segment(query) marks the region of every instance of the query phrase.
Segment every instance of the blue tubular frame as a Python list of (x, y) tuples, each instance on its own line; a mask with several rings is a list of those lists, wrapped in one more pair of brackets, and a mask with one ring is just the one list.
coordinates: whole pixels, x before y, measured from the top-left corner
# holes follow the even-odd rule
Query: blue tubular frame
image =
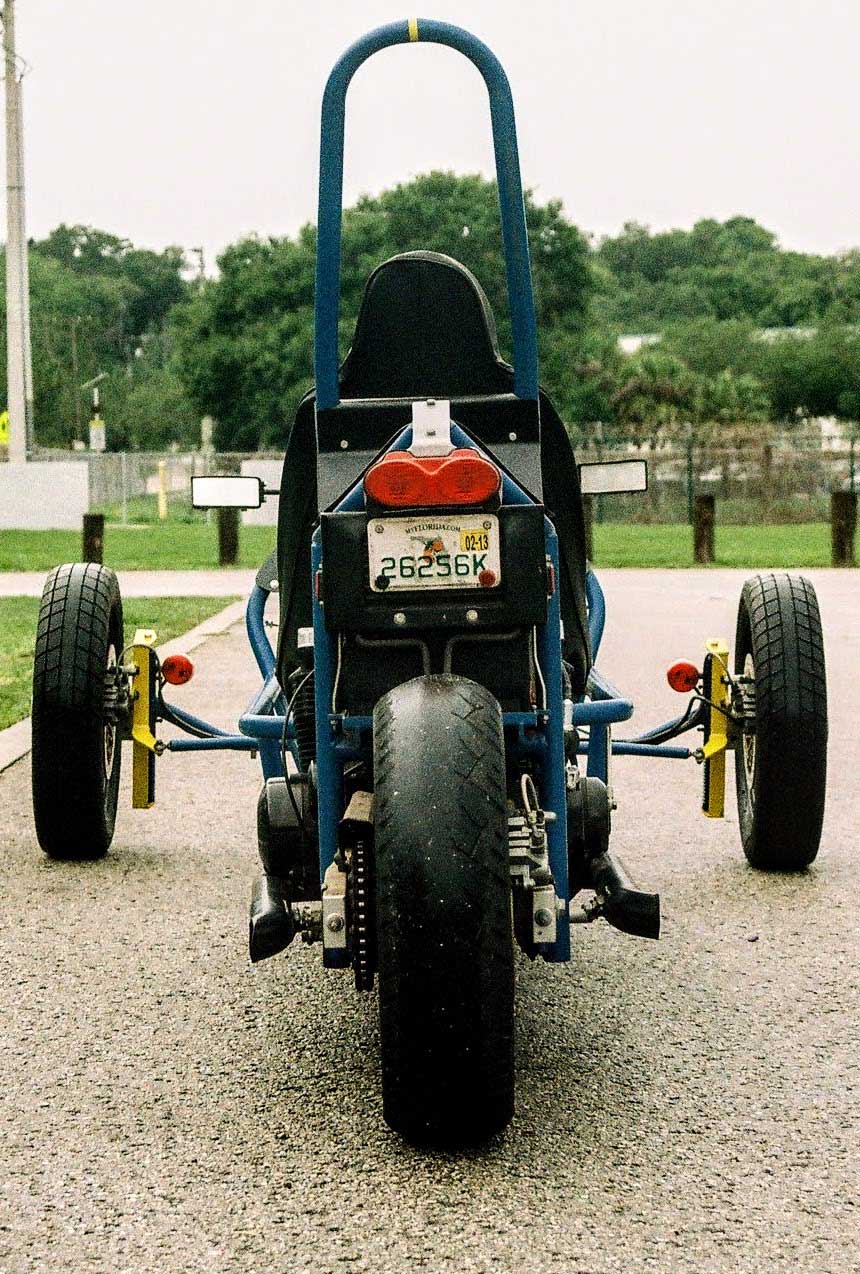
[(519, 398), (538, 399), (538, 360), (533, 295), (513, 103), (505, 70), (490, 49), (472, 34), (449, 23), (423, 19), (394, 22), (375, 29), (351, 45), (334, 66), (327, 82), (322, 104), (315, 298), (315, 372), (317, 407), (322, 411), (339, 405), (338, 356), (338, 324), (340, 300), (341, 233), (345, 107), (347, 89), (356, 71), (370, 56), (384, 48), (410, 42), (430, 42), (448, 46), (466, 56), (478, 68), (488, 88), (514, 351), (514, 392)]
[(291, 744), (291, 736), (288, 730), (283, 692), (277, 680), (275, 655), (265, 629), (264, 611), (270, 593), (256, 585), (250, 594), (246, 609), (246, 631), (259, 669), (263, 677), (263, 683), (238, 721), (239, 734), (232, 734), (172, 704), (165, 705), (175, 724), (188, 730), (194, 737), (173, 739), (166, 741), (166, 750), (176, 752), (227, 750), (259, 752), (264, 778), (280, 777), (284, 772), (281, 750), (282, 743)]
[[(167, 739), (167, 752), (209, 752), (234, 749), (238, 752), (260, 752), (266, 779), (284, 774), (280, 748), (287, 719), (283, 691), (275, 672), (275, 655), (265, 628), (264, 612), (269, 593), (255, 585), (247, 602), (245, 625), (250, 645), (264, 681), (238, 721), (239, 734), (233, 734), (170, 702), (166, 707), (177, 725), (206, 738)], [(590, 726), (592, 735), (632, 716), (634, 706), (594, 667), (589, 678), (589, 697), (573, 705), (574, 724)], [(636, 739), (612, 739), (612, 757), (662, 757), (678, 759), (693, 757), (690, 749), (649, 742), (649, 736), (664, 728), (657, 725)], [(593, 570), (585, 578), (592, 652), (598, 652), (606, 618), (604, 594)], [(373, 725), (370, 717), (339, 717), (339, 727), (346, 737), (334, 745), (340, 757), (355, 757), (362, 754), (348, 739)], [(522, 730), (541, 724), (542, 713), (506, 712), (505, 728), (519, 731), (523, 747), (541, 750), (522, 736)], [(324, 627), (314, 635), (317, 650), (325, 650), (329, 675), (326, 684), (327, 703), (334, 685), (329, 671), (336, 666), (336, 650)], [(508, 505), (530, 504), (529, 497), (504, 473), (502, 480), (503, 497)], [(339, 510), (354, 510), (363, 506), (361, 483), (345, 494)], [(547, 547), (558, 573), (558, 542), (551, 522), (547, 521)], [(475, 446), (468, 434), (455, 424), (450, 435), (458, 447)], [(406, 428), (391, 445), (390, 451), (405, 451), (412, 439), (412, 429)], [(540, 666), (553, 677), (554, 657), (551, 647), (540, 654)], [(321, 568), (321, 552), (318, 532), (313, 541), (313, 574)], [(580, 748), (580, 754), (595, 757), (595, 739)], [(293, 750), (293, 732), (288, 725), (285, 743)], [(561, 656), (557, 665), (561, 677)], [(557, 710), (563, 712), (561, 698)], [(550, 600), (550, 625), (553, 604)]]
[[(532, 284), (513, 104), (507, 76), (493, 53), (470, 33), (448, 23), (414, 19), (382, 26), (355, 42), (336, 63), (328, 80), (322, 104), (314, 350), (317, 408), (324, 411), (339, 405), (338, 337), (345, 102), (352, 76), (369, 57), (383, 48), (415, 41), (443, 44), (466, 56), (478, 68), (488, 89), (514, 349), (514, 392), (519, 398), (536, 401), (539, 393), (537, 345)], [(560, 597), (557, 586), (548, 600), (547, 621), (537, 629), (537, 660), (544, 684), (545, 700), (535, 711), (503, 713), (506, 749), (514, 757), (531, 756), (539, 760), (539, 799), (552, 818), (548, 824), (549, 860), (559, 898), (568, 901), (567, 805)], [(247, 601), (246, 630), (263, 682), (238, 722), (239, 734), (231, 734), (161, 700), (164, 717), (196, 737), (169, 740), (165, 747), (176, 752), (222, 750), (259, 751), (264, 777), (283, 776), (287, 746), (298, 763), (297, 747), (264, 618), (269, 592), (256, 585)], [(334, 858), (343, 808), (343, 767), (350, 758), (367, 758), (372, 751), (373, 717), (349, 717), (335, 711), (340, 636), (326, 630), (322, 605), (313, 587), (314, 673), (317, 750), (316, 775), (321, 878)], [(690, 750), (653, 742), (654, 736), (671, 739), (696, 722), (683, 716), (634, 739), (612, 741), (611, 725), (631, 718), (634, 705), (593, 667), (585, 696), (573, 706), (573, 723), (589, 731), (578, 751), (588, 756), (588, 773), (607, 781), (610, 756), (690, 757)], [(589, 633), (595, 661), (599, 650), (606, 618), (605, 599), (594, 572), (588, 569), (586, 583)], [(539, 950), (549, 962), (566, 961), (570, 953), (569, 925), (561, 923), (554, 944), (540, 944)], [(344, 494), (337, 506), (340, 511), (365, 509), (361, 479)], [(503, 503), (534, 503), (509, 475), (503, 474)], [(546, 552), (560, 580), (558, 539), (552, 523), (545, 518)], [(312, 580), (316, 581), (323, 564), (319, 529), (312, 540)], [(330, 967), (349, 964), (347, 951), (324, 949), (324, 963)], [(458, 426), (452, 426), (452, 440), (457, 446), (476, 447), (475, 441)], [(405, 450), (411, 443), (412, 429), (408, 426), (386, 450)]]
[[(538, 659), (546, 688), (546, 702), (533, 712), (502, 713), (507, 747), (517, 753), (537, 755), (541, 762), (542, 778), (538, 788), (541, 804), (556, 817), (548, 824), (548, 854), (558, 896), (569, 901), (567, 849), (567, 808), (561, 639), (560, 595), (557, 587), (548, 601), (547, 623), (538, 630)], [(345, 760), (368, 757), (372, 749), (373, 717), (350, 717), (332, 710), (338, 656), (337, 637), (326, 629), (323, 608), (315, 587), (313, 595), (314, 669), (317, 739), (317, 798), (321, 878), (335, 857), (339, 824), (343, 813), (342, 768)], [(567, 924), (559, 924), (555, 943), (539, 944), (539, 951), (548, 962), (564, 962), (570, 957), (570, 936)], [(531, 499), (507, 474), (503, 474), (502, 498), (505, 504), (531, 504)], [(545, 518), (546, 551), (554, 566), (555, 579), (560, 579), (558, 540), (550, 519)], [(348, 511), (364, 508), (363, 485), (359, 482), (346, 492), (335, 511)], [(322, 565), (321, 534), (318, 528), (312, 540), (312, 569), (314, 580)], [(476, 442), (459, 426), (452, 423), (451, 438), (455, 446), (476, 448)], [(388, 451), (405, 451), (412, 442), (412, 428), (408, 425), (389, 446)], [(341, 967), (348, 958), (341, 950), (324, 950), (326, 967)], [(604, 715), (604, 704), (580, 704), (573, 709), (585, 713), (583, 720), (592, 720), (591, 711)]]
[[(611, 724), (628, 719), (633, 715), (633, 703), (623, 698), (615, 687), (594, 666), (591, 671), (588, 684), (589, 702), (574, 705), (574, 723), (590, 725), (589, 742), (579, 747), (578, 754), (588, 756), (587, 773), (608, 781), (609, 757), (631, 755), (671, 759), (690, 759), (694, 754), (689, 748), (651, 742), (649, 737), (676, 723), (668, 722), (632, 739), (611, 740)], [(586, 593), (589, 631), (593, 657), (595, 665), (605, 625), (606, 615), (605, 596), (593, 570), (589, 565), (586, 577)]]
[[(168, 739), (165, 750), (177, 752), (223, 750), (260, 751), (265, 778), (282, 775), (281, 741), (294, 752), (294, 736), (286, 718), (286, 702), (275, 671), (275, 655), (265, 629), (264, 612), (269, 593), (256, 585), (249, 597), (246, 612), (246, 629), (252, 650), (264, 681), (237, 722), (240, 733), (235, 735), (175, 705), (165, 705), (176, 725), (202, 737)], [(589, 773), (605, 773), (606, 744), (598, 741), (611, 724), (630, 719), (634, 706), (594, 667), (589, 678), (588, 698), (574, 704), (574, 724), (590, 728), (591, 739), (579, 748), (579, 754), (589, 756)], [(632, 755), (686, 760), (694, 754), (687, 748), (649, 742), (648, 736), (665, 728), (659, 725), (638, 738), (611, 741), (612, 756)], [(605, 600), (595, 573), (589, 569), (586, 582), (589, 627), (593, 654), (598, 652), (606, 615)], [(333, 746), (338, 758), (352, 758), (367, 754), (351, 740), (372, 727), (372, 718), (337, 717), (340, 737)], [(545, 747), (523, 733), (543, 723), (546, 713), (509, 713), (505, 715), (505, 728), (516, 732), (521, 750), (543, 752)], [(336, 653), (323, 624), (320, 632), (315, 629), (315, 650), (327, 650), (327, 672), (316, 673), (330, 705)], [(507, 475), (503, 475), (503, 497), (506, 503), (529, 503), (529, 498)], [(346, 494), (338, 507), (342, 510), (363, 508), (362, 490), (358, 483)], [(554, 677), (555, 657), (551, 643), (545, 648), (539, 647), (541, 666), (550, 677)], [(553, 525), (547, 520), (547, 547), (558, 571), (558, 549)], [(451, 436), (457, 446), (475, 446), (469, 436), (455, 424)], [(550, 833), (551, 848), (560, 860), (561, 833), (557, 821)], [(391, 445), (390, 450), (405, 450), (412, 440), (409, 427)], [(312, 555), (314, 576), (321, 566), (321, 551), (317, 532)], [(557, 879), (566, 878), (566, 861), (558, 863)], [(327, 833), (335, 834), (340, 808)], [(564, 707), (560, 698), (556, 707), (560, 719)], [(326, 710), (323, 721), (330, 726), (332, 718)]]

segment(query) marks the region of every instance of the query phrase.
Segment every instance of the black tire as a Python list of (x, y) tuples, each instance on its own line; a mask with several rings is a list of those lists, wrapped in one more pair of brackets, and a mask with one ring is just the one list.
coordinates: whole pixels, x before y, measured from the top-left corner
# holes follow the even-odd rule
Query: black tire
[(486, 689), (460, 676), (437, 675), (414, 679), (383, 696), (374, 711), (375, 843), (379, 988), (384, 1118), (393, 1129), (415, 1143), (460, 1146), (479, 1142), (505, 1127), (514, 1112), (514, 963), (507, 833), (504, 741), (500, 705)]
[(106, 687), (109, 662), (118, 662), (123, 646), (123, 617), (118, 581), (113, 571), (90, 562), (55, 567), (46, 580), (39, 614), (34, 663), (32, 719), (32, 796), (37, 836), (43, 851), (52, 858), (77, 860), (94, 859), (106, 853), (113, 837), (120, 777), (121, 731), (106, 713)]
[(765, 870), (800, 871), (814, 861), (819, 848), (825, 800), (827, 753), (827, 696), (822, 629), (816, 593), (806, 578), (784, 574), (756, 575), (744, 584), (739, 606), (735, 650), (735, 672), (754, 674), (755, 700), (755, 728), (740, 739), (734, 756), (740, 830), (744, 853), (752, 866)]

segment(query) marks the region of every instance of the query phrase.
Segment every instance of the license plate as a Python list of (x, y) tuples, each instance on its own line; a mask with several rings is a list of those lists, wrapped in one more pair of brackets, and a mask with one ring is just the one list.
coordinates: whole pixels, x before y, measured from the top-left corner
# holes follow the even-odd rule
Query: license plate
[(498, 518), (492, 515), (479, 514), (456, 516), (371, 519), (368, 525), (369, 571), (371, 589), (376, 592), (441, 588), (493, 588), (499, 585), (501, 577)]

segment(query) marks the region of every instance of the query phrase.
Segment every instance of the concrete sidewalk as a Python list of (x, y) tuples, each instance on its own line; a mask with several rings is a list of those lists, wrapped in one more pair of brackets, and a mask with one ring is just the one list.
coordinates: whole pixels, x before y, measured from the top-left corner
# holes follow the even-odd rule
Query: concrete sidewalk
[[(118, 575), (122, 597), (184, 597), (193, 596), (230, 597), (248, 593), (254, 584), (255, 571), (242, 569), (220, 569), (216, 570), (193, 570), (119, 571)], [(48, 572), (0, 572), (0, 596), (25, 596), (40, 597)]]

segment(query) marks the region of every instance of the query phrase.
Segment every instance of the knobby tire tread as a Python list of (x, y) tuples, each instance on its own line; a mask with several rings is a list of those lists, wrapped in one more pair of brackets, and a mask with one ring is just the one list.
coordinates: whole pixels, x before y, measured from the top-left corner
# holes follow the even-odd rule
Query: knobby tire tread
[(32, 792), (37, 835), (43, 850), (51, 857), (75, 859), (96, 858), (106, 853), (113, 835), (119, 774), (120, 742), (116, 742), (116, 760), (106, 784), (103, 763), (105, 670), (108, 647), (113, 641), (118, 659), (123, 645), (122, 605), (115, 572), (95, 563), (61, 564), (50, 573), (44, 586), (38, 619), (34, 663), (32, 718)]
[(825, 660), (821, 621), (815, 590), (807, 578), (780, 573), (757, 575), (744, 584), (738, 616), (735, 669), (742, 673), (746, 654), (751, 651), (755, 667), (756, 715), (756, 759), (753, 799), (750, 803), (741, 751), (736, 754), (735, 767), (742, 840), (745, 854), (752, 865), (767, 870), (801, 870), (813, 861), (818, 851), (824, 811), (827, 762), (827, 697)]

